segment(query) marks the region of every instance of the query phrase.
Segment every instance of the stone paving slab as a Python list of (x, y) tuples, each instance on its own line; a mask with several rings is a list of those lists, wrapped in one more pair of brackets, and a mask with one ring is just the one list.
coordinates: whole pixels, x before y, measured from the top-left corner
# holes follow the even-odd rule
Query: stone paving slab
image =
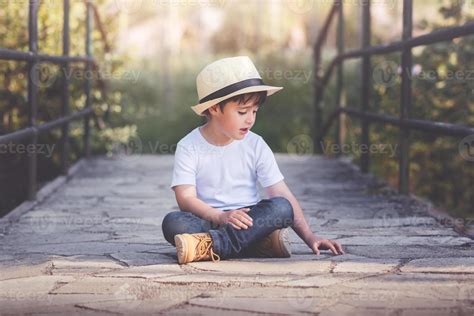
[(198, 262), (180, 266), (176, 262), (175, 249), (164, 240), (161, 231), (161, 222), (166, 213), (178, 209), (172, 191), (168, 189), (173, 163), (173, 156), (134, 156), (117, 159), (97, 158), (89, 161), (65, 184), (11, 222), (0, 222), (0, 315), (21, 314), (64, 315), (139, 315), (160, 314), (165, 315), (264, 314), (287, 315), (470, 315), (474, 314), (474, 244), (471, 238), (459, 235), (449, 222), (441, 222), (431, 215), (429, 204), (417, 198), (398, 196), (382, 182), (369, 175), (361, 174), (358, 169), (343, 159), (334, 160), (316, 156), (294, 156), (277, 154), (277, 159), (288, 185), (300, 201), (312, 229), (322, 236), (339, 240), (345, 247), (346, 255), (334, 256), (327, 250), (316, 257), (294, 232), (290, 233), (293, 255), (286, 259), (246, 258), (217, 262)]

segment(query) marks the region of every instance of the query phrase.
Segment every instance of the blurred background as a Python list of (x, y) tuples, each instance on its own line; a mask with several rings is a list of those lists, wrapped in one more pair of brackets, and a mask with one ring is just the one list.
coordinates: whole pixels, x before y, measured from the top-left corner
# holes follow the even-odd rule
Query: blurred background
[[(219, 58), (242, 55), (250, 56), (267, 84), (283, 86), (284, 90), (268, 99), (259, 112), (254, 131), (262, 136), (275, 152), (288, 152), (291, 141), (296, 137), (311, 137), (313, 114), (313, 79), (312, 46), (333, 3), (327, 0), (95, 0), (103, 28), (94, 27), (93, 53), (100, 67), (94, 73), (94, 101), (93, 154), (103, 154), (112, 157), (134, 154), (173, 154), (176, 144), (186, 133), (205, 121), (189, 108), (198, 102), (195, 87), (195, 76), (206, 64)], [(413, 86), (414, 103), (412, 117), (474, 126), (474, 36), (469, 36), (451, 41), (414, 49)], [(410, 191), (418, 195), (430, 199), (439, 209), (443, 209), (458, 217), (472, 218), (474, 213), (474, 162), (463, 159), (458, 150), (460, 139), (413, 132), (410, 153)], [(28, 123), (26, 102), (28, 69), (26, 62), (0, 61), (0, 135), (26, 127)], [(461, 25), (474, 19), (474, 2), (461, 0), (414, 1), (414, 37), (448, 26)], [(26, 199), (25, 154), (3, 152), (0, 156), (0, 214), (5, 214)], [(0, 20), (0, 47), (28, 51), (28, 1), (1, 1)], [(372, 4), (372, 46), (400, 40), (402, 27), (402, 0), (374, 0)], [(399, 116), (400, 80), (396, 78), (388, 83), (377, 79), (377, 69), (389, 63), (399, 64), (401, 53), (372, 57), (373, 81), (370, 107), (377, 112)], [(39, 51), (46, 54), (62, 55), (62, 0), (44, 0), (40, 2), (39, 23)], [(42, 62), (40, 89), (38, 123), (49, 121), (61, 115), (61, 69), (56, 65)], [(54, 145), (50, 155), (37, 155), (40, 186), (60, 175), (59, 146), (60, 130), (41, 136), (39, 143)], [(396, 189), (398, 181), (398, 162), (396, 153), (388, 150), (371, 154), (371, 172), (384, 179)], [(344, 3), (346, 51), (360, 47), (360, 0), (348, 0)], [(83, 0), (71, 1), (71, 55), (84, 55), (85, 20)], [(358, 107), (360, 97), (359, 60), (344, 62), (344, 84), (343, 103)], [(71, 63), (71, 112), (84, 108), (84, 65)], [(359, 121), (345, 116), (342, 132), (344, 143), (353, 145), (347, 154), (357, 163), (359, 158), (360, 130)], [(373, 123), (369, 141), (395, 150), (398, 142), (398, 128)], [(78, 159), (83, 145), (81, 136), (82, 122), (71, 124), (71, 162)], [(325, 66), (336, 55), (336, 23), (332, 25), (322, 58)], [(329, 113), (334, 104), (335, 75), (322, 100), (324, 113)], [(326, 137), (327, 147), (334, 137)], [(335, 152), (325, 151), (331, 157)]]

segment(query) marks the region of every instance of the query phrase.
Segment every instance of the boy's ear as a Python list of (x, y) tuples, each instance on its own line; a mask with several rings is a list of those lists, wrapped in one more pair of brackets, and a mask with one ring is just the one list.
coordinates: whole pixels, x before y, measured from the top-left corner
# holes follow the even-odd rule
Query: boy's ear
[(209, 114), (215, 113), (214, 114), (217, 112), (218, 104), (216, 104), (208, 108), (209, 112)]

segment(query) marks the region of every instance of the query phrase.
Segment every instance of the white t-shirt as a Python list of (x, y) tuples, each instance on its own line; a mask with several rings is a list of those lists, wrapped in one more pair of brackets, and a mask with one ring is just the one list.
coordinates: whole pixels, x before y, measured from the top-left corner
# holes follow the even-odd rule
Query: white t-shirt
[(209, 205), (220, 210), (229, 209), (234, 209), (258, 203), (260, 199), (257, 186), (257, 180), (262, 187), (268, 187), (284, 179), (279, 169), (272, 151), (262, 137), (250, 131), (240, 140), (233, 140), (230, 144), (223, 146), (216, 146), (208, 142), (197, 127), (178, 142), (174, 159), (174, 168), (172, 181), (170, 188), (179, 185), (188, 184), (196, 186), (197, 197)]

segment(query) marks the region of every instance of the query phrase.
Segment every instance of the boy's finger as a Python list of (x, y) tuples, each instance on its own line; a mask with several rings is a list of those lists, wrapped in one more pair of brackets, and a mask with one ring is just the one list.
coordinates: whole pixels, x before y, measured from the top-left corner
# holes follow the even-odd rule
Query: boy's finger
[(239, 217), (238, 220), (241, 220), (239, 221), (249, 226), (253, 226), (253, 221), (248, 219), (247, 217), (243, 216)]
[(243, 212), (239, 212), (241, 213), (236, 213), (238, 214), (242, 217), (240, 218), (243, 218), (250, 222), (251, 223), (253, 223), (253, 219), (247, 214)]
[(233, 220), (234, 220), (234, 224), (240, 227), (241, 228), (247, 229), (248, 227), (240, 218), (234, 217)]
[(232, 222), (229, 223), (233, 226), (231, 227), (233, 227), (238, 230), (242, 229), (237, 225)]
[(345, 253), (343, 249), (341, 244), (339, 243), (336, 244), (338, 249), (341, 254), (344, 254)]
[(338, 249), (339, 253), (344, 254), (344, 252), (341, 245), (338, 243), (336, 243), (336, 248)]
[(330, 245), (330, 249), (336, 256), (338, 253), (335, 247), (331, 244)]

